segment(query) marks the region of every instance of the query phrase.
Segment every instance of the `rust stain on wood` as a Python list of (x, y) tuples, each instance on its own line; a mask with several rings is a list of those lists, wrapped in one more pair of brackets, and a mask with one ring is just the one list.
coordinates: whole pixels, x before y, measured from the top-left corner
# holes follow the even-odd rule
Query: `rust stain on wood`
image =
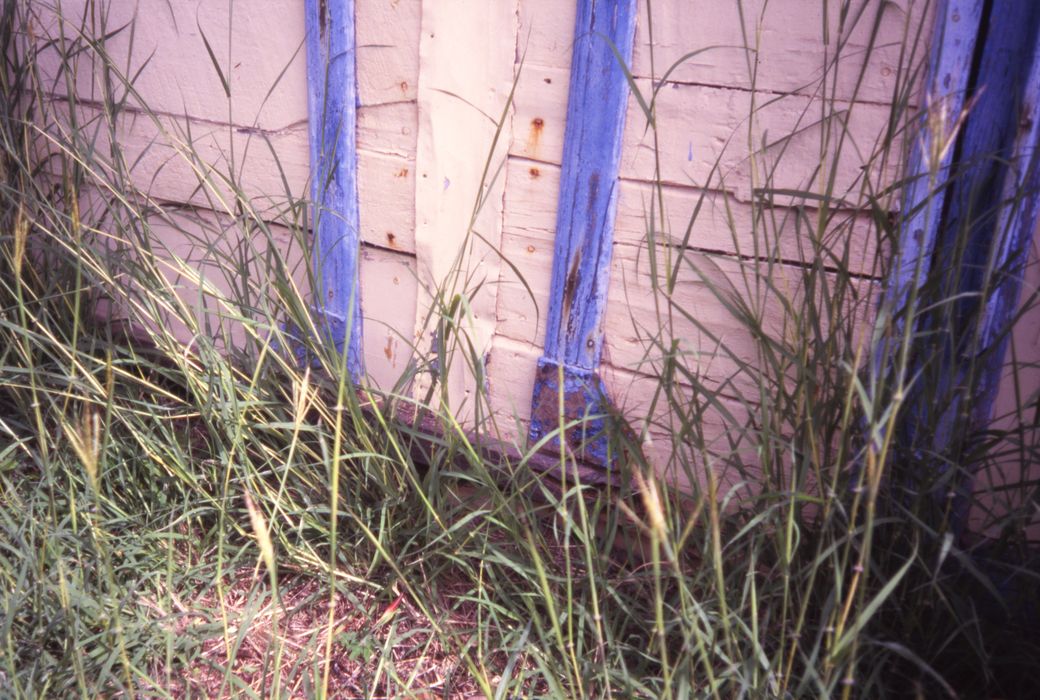
[(532, 154), (537, 152), (544, 127), (544, 120), (540, 117), (536, 117), (532, 121), (527, 145), (528, 149)]
[[(532, 417), (548, 425), (559, 424), (560, 398), (559, 378), (556, 367), (550, 365), (538, 366), (536, 377), (536, 394), (532, 409)], [(563, 416), (566, 422), (580, 419), (590, 408), (582, 392), (571, 392), (563, 391)], [(580, 446), (582, 441), (581, 426), (574, 426), (565, 431), (566, 441), (572, 448)]]

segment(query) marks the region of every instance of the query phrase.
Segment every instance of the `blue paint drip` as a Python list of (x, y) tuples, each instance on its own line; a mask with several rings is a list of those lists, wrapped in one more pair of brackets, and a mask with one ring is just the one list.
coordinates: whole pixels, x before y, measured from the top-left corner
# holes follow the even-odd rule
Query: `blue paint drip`
[[(617, 195), (617, 183), (626, 105), (629, 92), (627, 80), (610, 43), (614, 45), (627, 63), (631, 60), (636, 14), (636, 0), (581, 0), (578, 4), (569, 93), (546, 339), (540, 368), (562, 366), (565, 378), (563, 387), (565, 404), (574, 408), (566, 415), (569, 420), (579, 417), (578, 403), (588, 407), (579, 413), (607, 414), (601, 381), (590, 379), (600, 362), (603, 338), (602, 324), (609, 278)], [(538, 400), (552, 381), (544, 378), (540, 369), (541, 384), (535, 389), (530, 437), (535, 442), (559, 425), (555, 410), (549, 415), (538, 415), (546, 406)], [(600, 435), (598, 446), (586, 448), (585, 455), (607, 466), (606, 435)]]
[(354, 0), (305, 0), (309, 113), (314, 242), (312, 263), (315, 279), (316, 308), (319, 318), (317, 324), (325, 340), (334, 344), (338, 352), (346, 354), (347, 368), (353, 381), (358, 381), (363, 371), (359, 262), (359, 227), (356, 144), (357, 96), (354, 8)]

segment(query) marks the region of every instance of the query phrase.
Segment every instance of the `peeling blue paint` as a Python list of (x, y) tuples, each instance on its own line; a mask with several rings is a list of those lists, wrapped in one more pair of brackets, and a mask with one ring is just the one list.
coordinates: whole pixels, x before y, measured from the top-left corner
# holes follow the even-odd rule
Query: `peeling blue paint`
[[(627, 63), (631, 60), (636, 14), (636, 0), (580, 0), (578, 5), (570, 82), (546, 337), (533, 397), (530, 438), (533, 443), (560, 428), (558, 391), (563, 390), (564, 421), (573, 422), (588, 416), (604, 416), (610, 413), (608, 401), (596, 371), (600, 362), (603, 337), (602, 324), (609, 278), (623, 128), (629, 87), (614, 47)], [(585, 459), (609, 466), (607, 439), (600, 417), (587, 422), (583, 433), (568, 433), (566, 442)]]
[[(905, 310), (911, 299), (911, 291), (919, 288), (928, 273), (943, 210), (954, 147), (943, 149), (943, 140), (953, 135), (958, 116), (964, 110), (968, 95), (972, 66), (975, 59), (977, 37), (982, 23), (984, 0), (950, 0), (937, 9), (926, 83), (927, 108), (945, 116), (940, 133), (934, 133), (927, 112), (921, 116), (910, 157), (909, 179), (904, 192), (902, 209), (906, 213), (900, 245), (888, 288), (886, 301), (892, 309)], [(898, 333), (902, 332), (903, 316), (895, 320)], [(933, 163), (934, 154), (941, 154)]]
[(333, 343), (339, 353), (346, 353), (347, 370), (356, 382), (363, 372), (359, 261), (360, 249), (357, 177), (356, 132), (358, 96), (356, 74), (354, 0), (306, 0), (305, 9), (313, 216), (313, 258), (316, 322), (324, 341)]
[[(965, 336), (968, 323), (978, 323), (978, 338), (966, 349), (982, 361), (974, 405), (977, 426), (988, 423), (1001, 376), (1011, 321), (1017, 311), (1022, 276), (1035, 226), (1040, 195), (1036, 156), (1038, 141), (1037, 107), (1040, 96), (1040, 2), (1017, 0), (996, 0), (993, 4), (979, 70), (976, 100), (963, 131), (960, 162), (966, 166), (968, 178), (956, 183), (945, 224), (954, 230), (970, 219), (970, 233), (957, 288), (949, 288), (949, 293), (963, 295), (953, 308), (954, 324), (966, 326), (958, 329)], [(936, 252), (936, 265), (944, 265), (957, 258), (954, 252), (940, 247)], [(985, 307), (980, 308), (979, 298), (986, 298)], [(983, 273), (988, 268), (994, 271), (989, 277)]]
[[(914, 356), (909, 375), (916, 378), (895, 436), (902, 448), (916, 455), (933, 455), (942, 472), (958, 452), (950, 451), (988, 426), (1000, 381), (1013, 318), (1017, 312), (1023, 273), (1040, 206), (1040, 174), (1037, 167), (1037, 148), (1040, 142), (1040, 3), (1022, 0), (959, 2), (951, 0), (940, 7), (931, 60), (929, 90), (948, 99), (951, 119), (972, 104), (957, 139), (940, 163), (931, 165), (936, 174), (929, 183), (929, 152), (934, 134), (925, 133), (911, 163), (916, 179), (908, 186), (899, 252), (886, 298), (887, 308), (896, 311), (893, 326), (901, 336), (906, 318), (913, 322)], [(955, 479), (954, 526), (964, 525), (971, 479)]]
[[(591, 463), (607, 465), (611, 462), (608, 435), (607, 393), (601, 379), (595, 370), (564, 366), (543, 357), (538, 363), (533, 401), (531, 428), (531, 443), (560, 430), (562, 418), (565, 442), (570, 452)], [(559, 433), (549, 442), (559, 450)]]

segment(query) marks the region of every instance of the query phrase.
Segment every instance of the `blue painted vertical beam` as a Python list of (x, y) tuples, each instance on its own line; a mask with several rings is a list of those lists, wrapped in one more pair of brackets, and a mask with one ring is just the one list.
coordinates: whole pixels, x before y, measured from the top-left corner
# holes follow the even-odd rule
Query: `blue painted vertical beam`
[(1010, 337), (1011, 325), (1019, 306), (1023, 278), (1040, 210), (1040, 30), (1034, 25), (1033, 53), (1025, 83), (1022, 102), (1018, 109), (1012, 152), (1014, 156), (1008, 171), (1001, 198), (1005, 202), (1019, 200), (1019, 206), (1003, 210), (996, 227), (997, 237), (993, 245), (993, 278), (985, 281), (990, 291), (981, 334), (981, 346), (988, 353), (979, 386), (980, 399), (977, 403), (975, 420), (979, 425), (989, 422), (1003, 372), (1003, 366)]
[(539, 361), (532, 405), (530, 436), (532, 443), (560, 428), (560, 401), (562, 392), (564, 421), (570, 422), (593, 414), (601, 417), (584, 423), (583, 429), (566, 432), (567, 445), (586, 460), (610, 466), (603, 417), (609, 412), (603, 385), (597, 373), (603, 342), (602, 326), (610, 269), (622, 137), (629, 87), (614, 47), (627, 64), (631, 60), (636, 14), (636, 0), (579, 0), (575, 29), (549, 305), (544, 353)]
[[(900, 337), (909, 322), (913, 340), (910, 376), (915, 377), (896, 434), (898, 444), (917, 462), (933, 459), (940, 475), (961, 462), (979, 431), (987, 428), (1003, 370), (1011, 322), (1017, 313), (1022, 275), (1040, 208), (1040, 178), (1036, 161), (1040, 138), (1040, 3), (1033, 0), (992, 0), (966, 3), (949, 0), (941, 6), (931, 60), (929, 91), (952, 99), (947, 108), (950, 121), (966, 108), (967, 114), (955, 143), (946, 145), (944, 158), (935, 158), (935, 135), (926, 130), (911, 162), (915, 179), (908, 187), (900, 247), (887, 295)], [(964, 473), (950, 482), (955, 499), (951, 522), (956, 529), (965, 524), (973, 475)], [(882, 343), (880, 357), (888, 356)]]
[(944, 205), (951, 164), (955, 150), (948, 140), (954, 138), (958, 117), (963, 112), (967, 100), (978, 35), (982, 21), (984, 0), (946, 0), (937, 8), (926, 81), (924, 109), (912, 139), (907, 180), (902, 207), (906, 215), (899, 247), (883, 305), (899, 314), (893, 324), (896, 343), (900, 342), (906, 317), (913, 315), (914, 309), (908, 307), (929, 272)]
[(345, 353), (347, 368), (355, 382), (362, 374), (362, 338), (359, 263), (359, 227), (356, 142), (356, 115), (357, 95), (354, 0), (305, 0), (309, 123), (313, 210), (313, 267), (316, 286), (314, 290), (318, 329), (324, 342), (333, 343), (339, 353)]
[[(1040, 94), (1040, 3), (1033, 0), (994, 0), (979, 65), (975, 100), (962, 136), (960, 161), (964, 171), (951, 196), (946, 218), (948, 249), (937, 249), (935, 265), (949, 267), (959, 261), (959, 274), (943, 291), (947, 298), (958, 295), (959, 301), (950, 307), (942, 330), (950, 333), (950, 356), (976, 361), (972, 377), (967, 368), (960, 368), (951, 376), (972, 388), (973, 426), (981, 428), (988, 423), (1002, 373), (1011, 321), (1017, 311), (1021, 281), (1040, 206), (1036, 158), (1040, 128), (1037, 123)], [(954, 246), (955, 232), (964, 230), (967, 240)]]

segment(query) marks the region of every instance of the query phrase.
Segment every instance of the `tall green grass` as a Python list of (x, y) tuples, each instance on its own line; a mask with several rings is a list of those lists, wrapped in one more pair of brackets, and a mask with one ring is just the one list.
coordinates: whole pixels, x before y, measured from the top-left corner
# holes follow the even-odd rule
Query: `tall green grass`
[[(0, 694), (16, 697), (673, 697), (1027, 697), (1037, 692), (1036, 561), (1036, 396), (1022, 392), (1007, 428), (969, 437), (944, 457), (954, 470), (895, 450), (890, 440), (912, 381), (930, 387), (930, 378), (871, 371), (898, 365), (913, 336), (879, 347), (895, 310), (876, 312), (877, 286), (898, 243), (900, 186), (882, 176), (912, 139), (924, 38), (908, 26), (889, 128), (877, 144), (856, 143), (832, 85), (844, 54), (838, 40), (803, 124), (820, 132), (819, 174), (803, 192), (776, 190), (786, 139), (755, 142), (753, 105), (746, 135), (754, 193), (755, 249), (713, 264), (687, 232), (666, 230), (663, 187), (647, 203), (647, 238), (640, 263), (652, 280), (659, 317), (632, 319), (647, 350), (639, 371), (655, 379), (652, 418), (616, 435), (619, 484), (595, 487), (567, 469), (556, 482), (519, 462), (493, 462), (437, 400), (438, 373), (457, 359), (479, 373), (484, 363), (465, 335), (467, 300), (481, 290), (463, 264), (437, 293), (428, 324), (439, 340), (432, 354), (419, 347), (393, 393), (348, 386), (340, 357), (315, 344), (307, 297), (307, 203), (288, 190), (252, 200), (235, 164), (220, 171), (204, 161), (191, 131), (150, 111), (134, 89), (134, 72), (108, 56), (104, 39), (134, 27), (107, 25), (104, 2), (91, 5), (90, 22), (67, 22), (44, 33), (35, 2), (1, 0), (3, 173), (0, 248)], [(198, 176), (197, 208), (153, 200), (133, 179), (134, 161), (119, 144), (122, 119), (148, 120)], [(999, 494), (976, 493), (979, 508), (998, 502), (980, 535), (956, 535), (947, 517), (949, 480), (995, 467), (1020, 475)], [(675, 290), (689, 280), (702, 282), (753, 342), (739, 347), (711, 332)], [(691, 325), (735, 371), (723, 381), (709, 381), (686, 331)], [(842, 159), (864, 156), (870, 165), (851, 190), (838, 192), (833, 175)], [(873, 260), (853, 260), (852, 216), (869, 221)], [(651, 431), (669, 436), (667, 464), (650, 465), (643, 455)], [(102, 99), (80, 106), (72, 87), (85, 70), (96, 78)], [(658, 93), (639, 95), (649, 134), (655, 134)], [(870, 10), (845, 14), (838, 36), (875, 19)], [(797, 261), (781, 257), (779, 242), (793, 236), (806, 242)], [(737, 283), (720, 283), (716, 265), (739, 263)], [(315, 362), (302, 369), (286, 351), (300, 342)], [(397, 421), (401, 405), (430, 418), (424, 424)], [(185, 247), (164, 249), (159, 231), (178, 231)], [(41, 72), (40, 52), (59, 56), (57, 73)], [(733, 174), (716, 170), (704, 189), (722, 188)], [(755, 17), (747, 16), (748, 48), (755, 49)], [(431, 390), (417, 401), (409, 387), (425, 381)], [(722, 444), (705, 426), (723, 423)], [(284, 327), (312, 328), (289, 339)], [(477, 409), (486, 433), (495, 425)]]
[[(736, 283), (720, 283), (711, 260), (697, 252), (689, 234), (649, 226), (647, 251), (661, 309), (657, 319), (638, 319), (648, 349), (644, 360), (655, 375), (673, 441), (670, 466), (703, 487), (705, 550), (714, 571), (713, 589), (727, 652), (749, 634), (739, 658), (753, 658), (761, 643), (776, 684), (770, 691), (827, 696), (1031, 694), (1037, 600), (1029, 591), (1036, 583), (1036, 388), (1026, 389), (1017, 378), (1032, 365), (1013, 361), (1008, 371), (1019, 403), (998, 429), (973, 423), (975, 394), (944, 379), (943, 348), (914, 322), (927, 315), (944, 318), (956, 303), (957, 268), (940, 267), (915, 280), (927, 301), (907, 310), (876, 304), (894, 252), (900, 249), (900, 200), (905, 180), (890, 181), (888, 167), (910, 160), (906, 152), (920, 141), (918, 109), (928, 101), (918, 92), (925, 53), (924, 34), (908, 23), (887, 129), (871, 144), (850, 128), (868, 63), (853, 77), (856, 90), (850, 104), (836, 96), (842, 44), (856, 22), (873, 28), (867, 54), (874, 49), (884, 5), (844, 5), (839, 17), (833, 56), (814, 92), (817, 102), (797, 127), (819, 133), (819, 163), (804, 191), (775, 184), (789, 162), (786, 151), (796, 132), (755, 142), (756, 107), (748, 118), (756, 244)], [(748, 358), (743, 345), (717, 336), (676, 293), (682, 279), (701, 280), (754, 340), (755, 354)], [(729, 438), (754, 449), (756, 458), (708, 444), (703, 429), (705, 415), (736, 403), (747, 411), (748, 421), (727, 422)], [(682, 329), (692, 327), (738, 369), (721, 384), (706, 381)], [(962, 534), (953, 498), (975, 477), (969, 507), (990, 511), (975, 534)], [(856, 215), (870, 220), (872, 258), (857, 261), (851, 223)], [(928, 121), (933, 143), (947, 143), (956, 133), (957, 114), (944, 123)], [(865, 165), (853, 185), (837, 188), (839, 165), (849, 160)], [(649, 129), (655, 128), (660, 88), (639, 100)], [(909, 451), (896, 439), (910, 410), (920, 417)], [(1009, 477), (1000, 496), (981, 487), (981, 477), (999, 470)], [(799, 260), (784, 259), (780, 241), (797, 235), (803, 243)], [(663, 193), (648, 203), (649, 221), (665, 221)], [(966, 402), (950, 427), (945, 408), (958, 398)], [(758, 616), (769, 616), (768, 644), (762, 644)], [(980, 352), (965, 374), (978, 375), (986, 358)], [(1036, 304), (1036, 290), (1026, 289), (1023, 310)], [(735, 391), (742, 381), (759, 388), (753, 396)], [(973, 222), (967, 220), (955, 234), (966, 241)], [(708, 187), (724, 185), (727, 173), (719, 171)], [(947, 444), (933, 442), (943, 429), (954, 438)], [(681, 243), (667, 248), (654, 244), (667, 236)], [(974, 316), (964, 321), (964, 333), (982, 322)], [(730, 506), (713, 513), (721, 498)], [(754, 87), (756, 64), (748, 62)]]

